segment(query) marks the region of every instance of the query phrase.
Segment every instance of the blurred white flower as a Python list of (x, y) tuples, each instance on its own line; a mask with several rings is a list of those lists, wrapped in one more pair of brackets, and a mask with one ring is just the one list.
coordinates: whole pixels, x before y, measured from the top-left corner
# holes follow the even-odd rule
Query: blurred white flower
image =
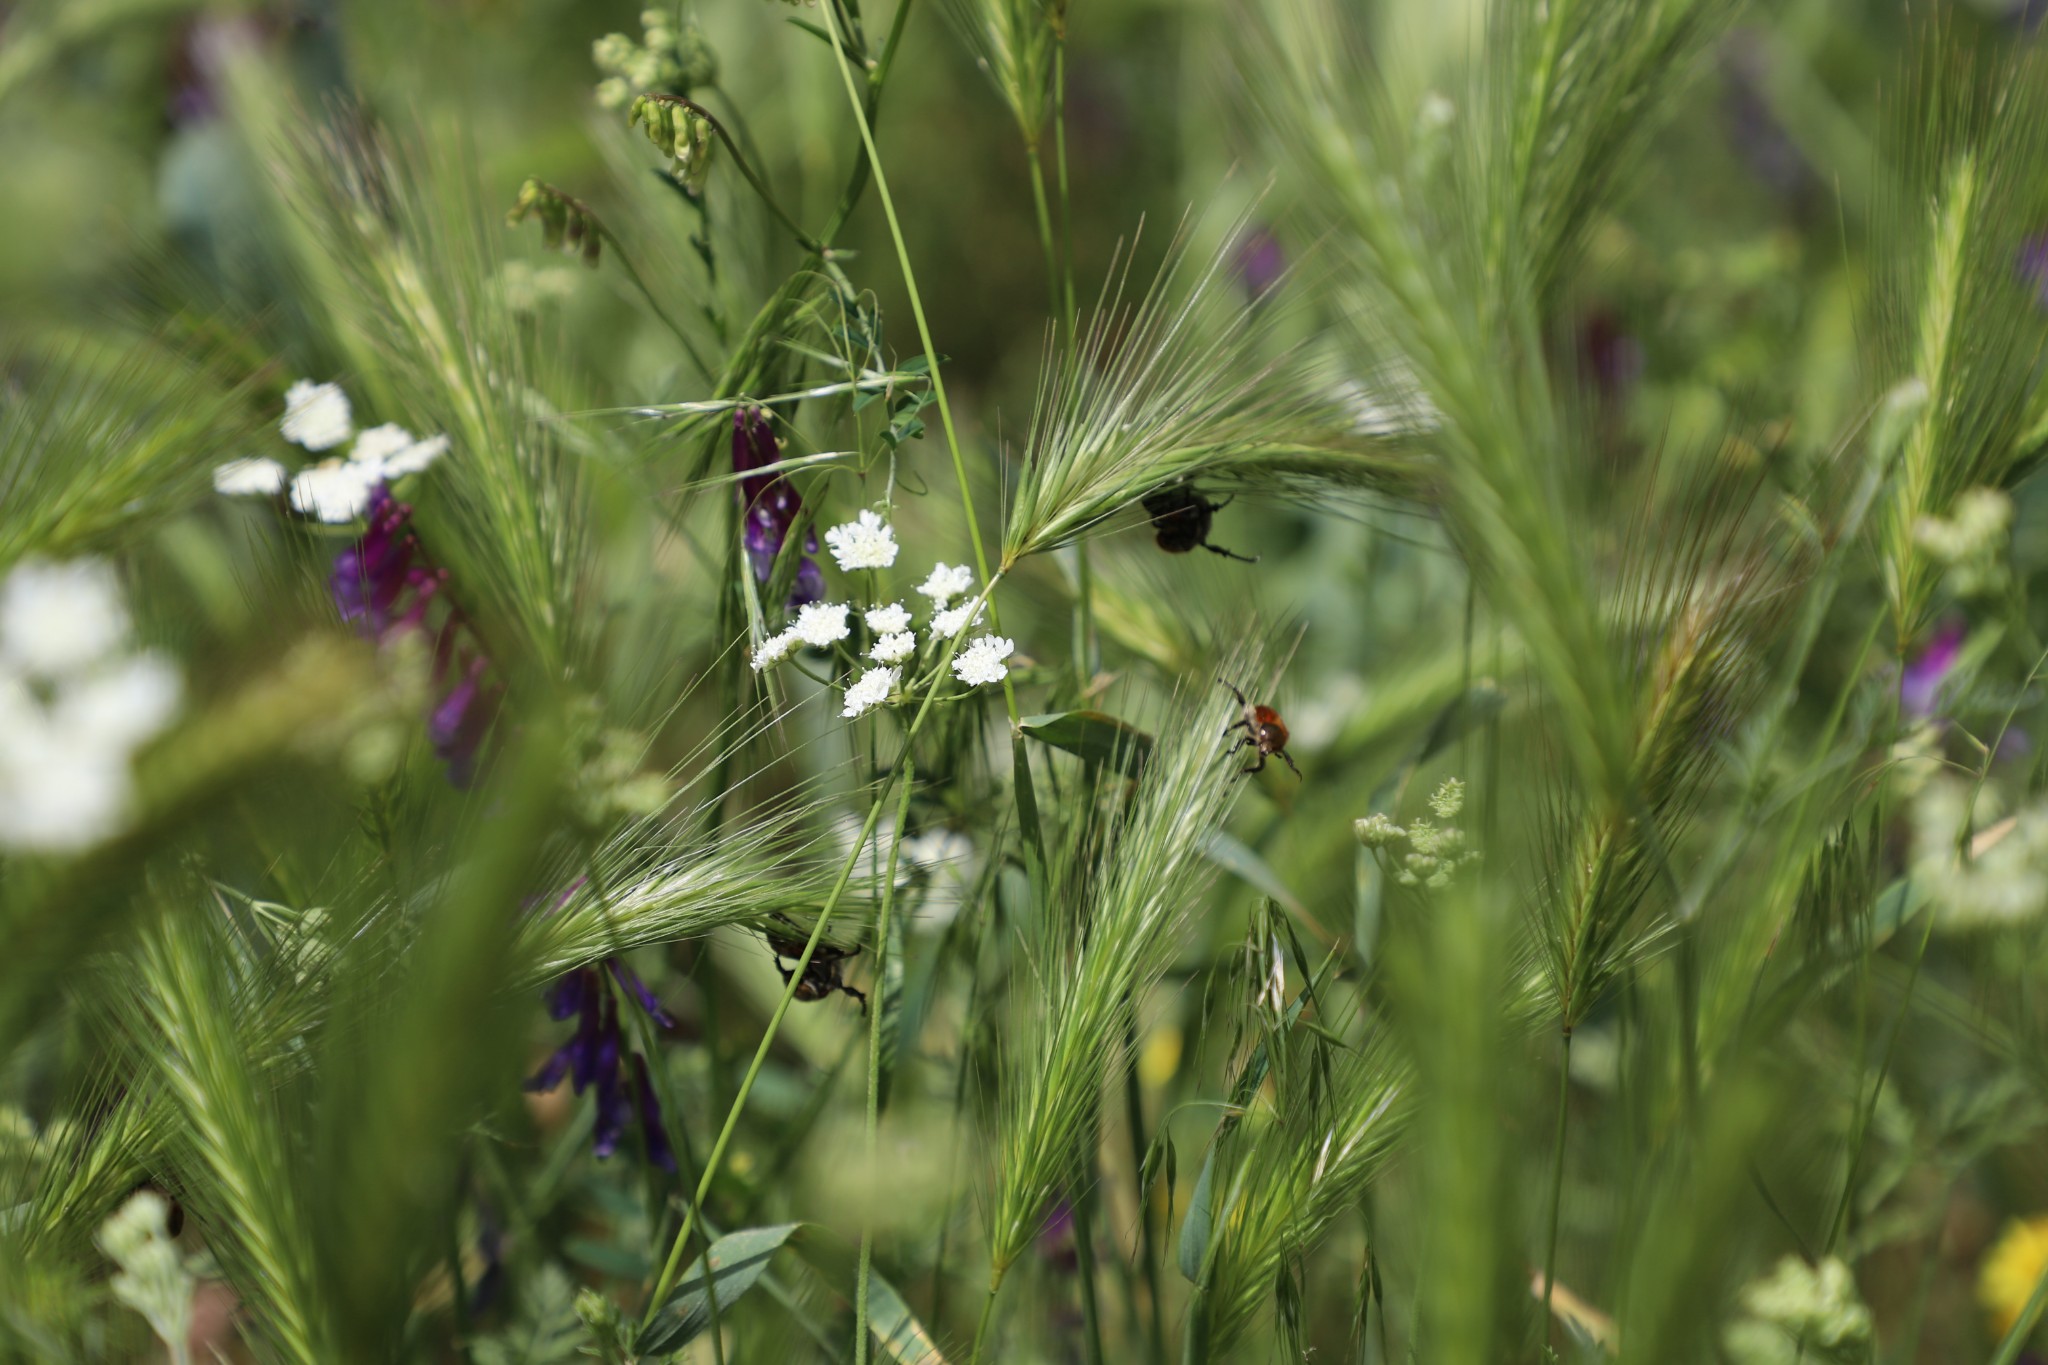
[(915, 590), (931, 600), (935, 608), (942, 608), (951, 603), (953, 599), (974, 589), (973, 572), (967, 566), (950, 566), (940, 563), (935, 565), (926, 581)]
[(412, 445), (415, 439), (409, 431), (394, 423), (385, 423), (378, 426), (366, 429), (357, 435), (348, 457), (352, 461), (381, 468), (384, 460)]
[(867, 669), (857, 681), (848, 688), (844, 696), (843, 718), (856, 718), (885, 701), (895, 688), (899, 677), (899, 671), (891, 666)]
[(1015, 651), (1014, 641), (1002, 637), (984, 636), (975, 640), (953, 660), (953, 671), (962, 682), (972, 686), (987, 685), (1002, 682), (1008, 671), (1008, 660)]
[(224, 462), (214, 469), (213, 481), (216, 491), (224, 495), (235, 496), (275, 495), (283, 489), (287, 476), (284, 467), (276, 461), (266, 458), (243, 458)]
[(802, 607), (791, 629), (800, 641), (813, 647), (824, 648), (849, 636), (852, 630), (848, 619), (849, 608), (845, 605), (829, 603), (810, 603)]
[(900, 603), (892, 603), (886, 606), (868, 609), (863, 615), (868, 628), (879, 635), (890, 635), (908, 630), (911, 623), (911, 613)]
[(174, 665), (156, 654), (141, 653), (65, 683), (57, 691), (50, 711), (59, 730), (92, 737), (110, 747), (129, 748), (143, 743), (161, 731), (177, 713), (183, 696), (183, 679)]
[(101, 1225), (96, 1238), (100, 1247), (121, 1269), (108, 1283), (115, 1297), (145, 1318), (159, 1341), (170, 1348), (173, 1361), (187, 1358), (196, 1280), (168, 1229), (169, 1204), (156, 1192), (142, 1189), (133, 1195)]
[(380, 470), (358, 461), (329, 461), (303, 469), (292, 478), (289, 503), (296, 510), (326, 523), (337, 524), (357, 520), (366, 513), (374, 488), (380, 481)]
[(113, 568), (97, 559), (81, 559), (63, 563), (27, 559), (17, 564), (0, 590), (0, 664), (47, 679), (85, 667), (105, 658), (126, 640), (131, 625)]
[(391, 480), (424, 470), (449, 448), (449, 440), (444, 434), (421, 439), (396, 424), (388, 423), (364, 431), (358, 436), (349, 456), (349, 461), (375, 473), (376, 480)]
[(286, 411), (279, 428), (285, 439), (312, 451), (325, 451), (349, 439), (352, 432), (350, 401), (338, 385), (301, 379), (290, 386), (285, 396)]
[(879, 662), (887, 664), (901, 663), (915, 653), (915, 634), (905, 631), (881, 636), (874, 644), (869, 652), (869, 657)]
[(132, 752), (168, 725), (179, 706), (182, 684), (175, 667), (155, 655), (128, 652), (130, 620), (111, 567), (92, 559), (60, 565), (33, 561), (17, 565), (0, 589), (0, 848), (71, 853), (118, 834), (132, 805)]
[(933, 616), (932, 629), (937, 638), (949, 639), (959, 635), (972, 626), (980, 623), (986, 614), (986, 601), (976, 600), (958, 606), (939, 611)]
[(897, 558), (898, 546), (893, 530), (874, 511), (862, 510), (855, 521), (830, 528), (823, 534), (826, 545), (842, 571), (891, 567)]
[(418, 440), (383, 459), (381, 470), (383, 479), (392, 480), (423, 471), (449, 449), (450, 439), (444, 434)]
[(795, 649), (800, 641), (792, 628), (769, 638), (754, 653), (751, 663), (752, 669), (758, 673), (781, 662)]

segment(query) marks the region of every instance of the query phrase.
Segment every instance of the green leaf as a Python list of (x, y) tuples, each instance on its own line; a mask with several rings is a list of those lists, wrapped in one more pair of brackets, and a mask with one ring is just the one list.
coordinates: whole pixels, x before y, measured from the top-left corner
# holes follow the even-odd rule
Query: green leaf
[(1265, 860), (1249, 847), (1225, 832), (1218, 830), (1212, 832), (1203, 852), (1210, 861), (1281, 905), (1297, 917), (1308, 918), (1308, 911)]
[[(719, 1238), (708, 1247), (712, 1289), (723, 1313), (756, 1285), (775, 1252), (783, 1247), (804, 1225), (793, 1223), (738, 1231)], [(702, 1333), (711, 1323), (710, 1303), (705, 1290), (705, 1258), (699, 1257), (682, 1276), (667, 1301), (635, 1341), (636, 1354), (659, 1355), (676, 1351)]]
[[(775, 1253), (788, 1246), (837, 1294), (851, 1302), (857, 1291), (858, 1260), (855, 1248), (817, 1224), (794, 1223), (743, 1230), (720, 1237), (710, 1245), (712, 1284), (721, 1313), (726, 1311), (760, 1281)], [(880, 1348), (899, 1365), (945, 1365), (943, 1355), (897, 1291), (871, 1268), (869, 1279), (870, 1324)], [(710, 1324), (709, 1304), (703, 1289), (703, 1258), (691, 1265), (655, 1318), (635, 1342), (635, 1353), (645, 1356), (673, 1353), (702, 1333)]]
[[(946, 1365), (942, 1354), (901, 1296), (871, 1265), (868, 1285), (869, 1327), (883, 1353), (901, 1365)], [(858, 1291), (858, 1254), (856, 1248), (817, 1225), (804, 1225), (792, 1248), (834, 1292), (851, 1302)]]
[(1087, 762), (1109, 764), (1128, 777), (1136, 778), (1153, 750), (1153, 736), (1107, 714), (1089, 709), (1027, 716), (1018, 722), (1019, 731), (1051, 746), (1073, 754)]
[(1178, 1267), (1183, 1276), (1192, 1283), (1199, 1283), (1208, 1248), (1213, 1232), (1212, 1186), (1217, 1147), (1213, 1142), (1205, 1157), (1183, 1221), (1178, 1250)]

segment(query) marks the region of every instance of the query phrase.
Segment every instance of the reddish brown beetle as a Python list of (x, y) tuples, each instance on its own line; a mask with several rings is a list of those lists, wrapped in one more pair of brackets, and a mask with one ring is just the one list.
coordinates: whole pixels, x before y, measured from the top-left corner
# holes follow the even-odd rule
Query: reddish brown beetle
[(1242, 747), (1255, 747), (1258, 756), (1256, 762), (1239, 770), (1239, 775), (1262, 771), (1269, 756), (1279, 756), (1299, 779), (1303, 774), (1286, 750), (1289, 737), (1287, 726), (1277, 712), (1268, 706), (1251, 704), (1240, 689), (1225, 679), (1218, 681), (1232, 692), (1242, 712), (1241, 718), (1227, 727), (1223, 733), (1227, 737), (1231, 731), (1242, 728), (1246, 733), (1239, 736), (1228, 752), (1232, 754)]

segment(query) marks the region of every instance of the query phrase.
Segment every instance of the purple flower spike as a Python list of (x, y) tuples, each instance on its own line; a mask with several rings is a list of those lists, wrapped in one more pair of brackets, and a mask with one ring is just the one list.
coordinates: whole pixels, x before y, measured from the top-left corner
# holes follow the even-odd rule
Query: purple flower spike
[(548, 1013), (555, 1021), (564, 1021), (582, 1012), (595, 986), (592, 980), (593, 973), (587, 968), (568, 973), (557, 981), (548, 993)]
[(633, 1082), (637, 1109), (643, 1131), (648, 1163), (671, 1174), (677, 1170), (674, 1154), (666, 1134), (658, 1100), (653, 1090), (646, 1060), (637, 1052), (633, 1057)]
[(1277, 287), (1286, 274), (1287, 262), (1285, 251), (1277, 236), (1264, 224), (1252, 226), (1238, 241), (1233, 251), (1233, 263), (1248, 296), (1253, 301), (1259, 300)]
[[(615, 1153), (628, 1123), (636, 1114), (645, 1134), (647, 1160), (664, 1171), (676, 1171), (675, 1159), (663, 1126), (660, 1106), (652, 1088), (646, 1058), (625, 1046), (614, 983), (664, 1028), (675, 1024), (643, 980), (615, 958), (574, 970), (556, 982), (547, 995), (549, 1014), (557, 1020), (577, 1016), (576, 1034), (550, 1057), (524, 1085), (529, 1092), (550, 1091), (568, 1077), (576, 1093), (594, 1090), (595, 1118), (592, 1152), (601, 1159)], [(621, 1074), (628, 1061), (633, 1069), (629, 1079)]]
[[(780, 447), (764, 412), (755, 407), (735, 411), (732, 453), (734, 472), (749, 476), (740, 480), (739, 494), (744, 512), (744, 545), (758, 582), (766, 583), (803, 505), (795, 486), (780, 474), (748, 474), (778, 462)], [(812, 556), (818, 548), (815, 533), (807, 535), (787, 609), (792, 610), (823, 598), (823, 578)]]
[(1905, 666), (1900, 682), (1900, 705), (1903, 714), (1918, 721), (1935, 715), (1941, 691), (1957, 663), (1966, 631), (1961, 622), (1951, 622), (1938, 630), (1917, 656)]
[(2019, 256), (2019, 271), (2023, 279), (2035, 287), (2040, 303), (2048, 307), (2048, 232), (2030, 238), (2023, 246)]
[(672, 1029), (676, 1026), (673, 1018), (667, 1013), (653, 993), (632, 969), (615, 957), (607, 960), (610, 971), (619, 984), (634, 997), (649, 1017), (662, 1028)]
[(474, 781), (479, 754), (496, 711), (496, 693), (484, 688), (481, 680), (489, 661), (479, 658), (473, 660), (460, 682), (439, 702), (429, 720), (428, 734), (437, 755), (448, 767), (449, 781), (458, 788), (468, 788)]

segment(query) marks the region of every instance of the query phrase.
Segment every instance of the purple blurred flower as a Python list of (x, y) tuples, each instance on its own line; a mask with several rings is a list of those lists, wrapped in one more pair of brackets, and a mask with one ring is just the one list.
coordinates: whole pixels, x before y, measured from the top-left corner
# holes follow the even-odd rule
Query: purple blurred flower
[(1256, 302), (1277, 286), (1284, 277), (1287, 269), (1286, 254), (1280, 241), (1266, 225), (1260, 223), (1250, 228), (1238, 241), (1233, 252), (1233, 263), (1249, 298)]
[(1811, 165), (1773, 109), (1769, 95), (1771, 57), (1761, 31), (1753, 28), (1732, 31), (1721, 46), (1720, 59), (1723, 74), (1722, 117), (1731, 145), (1761, 183), (1776, 193), (1789, 198), (1804, 198), (1817, 184)]
[[(630, 1120), (638, 1115), (650, 1163), (670, 1173), (677, 1169), (644, 1057), (625, 1048), (613, 978), (660, 1027), (674, 1027), (670, 1017), (640, 979), (616, 960), (608, 960), (610, 978), (595, 965), (579, 968), (557, 981), (546, 994), (548, 1011), (554, 1019), (578, 1018), (576, 1031), (524, 1084), (529, 1093), (554, 1090), (566, 1076), (577, 1094), (594, 1090), (593, 1153), (603, 1159), (615, 1153)], [(631, 1061), (631, 1079), (622, 1076), (622, 1064)]]
[(436, 706), (428, 721), (428, 735), (437, 755), (447, 767), (449, 781), (458, 788), (467, 788), (473, 783), (483, 742), (495, 717), (498, 698), (497, 690), (485, 687), (482, 680), (489, 661), (479, 656), (471, 660), (461, 679)]
[[(744, 514), (744, 544), (758, 581), (765, 584), (803, 505), (794, 485), (780, 474), (748, 474), (778, 462), (781, 450), (766, 415), (760, 408), (744, 408), (735, 412), (732, 454), (734, 472), (749, 476), (742, 478), (738, 489)], [(823, 577), (812, 556), (817, 552), (816, 532), (808, 532), (786, 608), (790, 611), (823, 598)]]
[(1063, 1198), (1052, 1207), (1037, 1235), (1036, 1246), (1039, 1256), (1055, 1269), (1072, 1272), (1078, 1265), (1078, 1254), (1073, 1207)]
[(392, 498), (381, 484), (372, 493), (363, 537), (336, 557), (330, 577), (330, 590), (342, 618), (354, 625), (364, 637), (382, 643), (399, 630), (421, 626), (434, 596), (446, 581), (446, 571), (432, 568), (418, 561), (419, 545), (409, 526), (411, 507)]
[[(429, 564), (410, 524), (411, 506), (397, 501), (381, 483), (372, 492), (362, 536), (336, 556), (329, 578), (329, 589), (339, 614), (365, 638), (383, 646), (409, 631), (424, 631), (437, 602), (446, 602), (447, 571)], [(448, 602), (433, 640), (435, 684), (444, 684), (458, 655), (466, 660), (454, 685), (436, 702), (428, 716), (428, 737), (455, 787), (466, 788), (474, 781), (484, 742), (495, 718), (501, 689), (487, 684), (488, 658), (461, 643), (468, 637), (465, 618)]]
[(1584, 372), (1602, 397), (1614, 400), (1624, 398), (1642, 376), (1646, 363), (1642, 343), (1630, 332), (1617, 314), (1605, 308), (1593, 310), (1581, 323), (1578, 341)]
[(1941, 691), (1957, 663), (1966, 631), (1961, 622), (1951, 622), (1941, 627), (1916, 656), (1905, 665), (1900, 681), (1900, 705), (1903, 714), (1917, 720), (1928, 719), (1935, 714)]
[(2044, 306), (2048, 306), (2048, 233), (2042, 233), (2029, 239), (2023, 244), (2019, 257), (2019, 270), (2023, 279), (2036, 287), (2039, 299)]

